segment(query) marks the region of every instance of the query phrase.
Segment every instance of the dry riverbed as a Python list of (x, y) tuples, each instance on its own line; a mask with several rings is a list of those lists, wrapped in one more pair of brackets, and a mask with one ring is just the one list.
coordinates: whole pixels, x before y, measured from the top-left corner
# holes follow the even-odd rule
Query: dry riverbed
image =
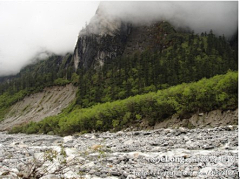
[(127, 178), (131, 179), (140, 178), (230, 178), (238, 178), (238, 126), (225, 126), (205, 129), (187, 129), (181, 127), (177, 129), (160, 129), (145, 131), (134, 131), (128, 132), (122, 131), (115, 133), (106, 132), (77, 135), (63, 137), (47, 135), (33, 135), (0, 133), (0, 178), (37, 178), (46, 179), (69, 178)]

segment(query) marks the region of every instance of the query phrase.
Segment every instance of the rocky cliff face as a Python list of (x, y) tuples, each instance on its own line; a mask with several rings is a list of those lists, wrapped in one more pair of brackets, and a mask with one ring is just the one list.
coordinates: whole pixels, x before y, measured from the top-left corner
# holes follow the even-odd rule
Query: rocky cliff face
[(124, 22), (118, 18), (114, 18), (108, 15), (100, 6), (95, 15), (91, 20), (89, 24), (84, 29), (80, 31), (77, 43), (75, 48), (73, 57), (75, 70), (83, 68), (87, 69), (91, 67), (96, 68), (102, 67), (106, 60), (113, 59), (118, 56), (127, 56), (132, 54), (136, 51), (143, 51), (150, 48), (156, 48), (157, 50), (161, 50), (168, 46), (168, 42), (164, 42), (164, 40), (168, 34), (176, 32), (170, 24), (164, 21), (152, 23), (147, 25), (133, 24), (126, 22)]
[(123, 22), (119, 19), (114, 19), (110, 17), (103, 11), (99, 8), (96, 13), (96, 15), (92, 18), (90, 23), (80, 32), (79, 36), (74, 52), (74, 63), (75, 69), (80, 68), (98, 67), (103, 65), (105, 60), (114, 58), (122, 54), (125, 48), (125, 44), (128, 36), (131, 32), (131, 24)]

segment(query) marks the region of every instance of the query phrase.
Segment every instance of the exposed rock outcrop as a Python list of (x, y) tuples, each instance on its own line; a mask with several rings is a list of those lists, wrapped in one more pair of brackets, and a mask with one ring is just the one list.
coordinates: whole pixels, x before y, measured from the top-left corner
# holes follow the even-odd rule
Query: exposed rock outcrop
[(116, 17), (111, 17), (107, 12), (102, 9), (100, 5), (95, 15), (90, 22), (85, 28), (80, 31), (78, 39), (75, 48), (73, 57), (75, 70), (79, 69), (87, 69), (91, 67), (96, 68), (102, 67), (106, 60), (112, 60), (119, 56), (124, 56), (133, 55), (137, 51), (143, 52), (145, 50), (150, 48), (153, 49), (161, 50), (167, 47), (171, 42), (165, 42), (166, 35), (176, 32), (172, 26), (168, 23), (164, 21), (154, 22), (149, 23), (144, 25), (142, 24), (132, 24), (126, 21), (121, 20)]
[(91, 20), (89, 24), (79, 34), (78, 40), (74, 52), (74, 63), (75, 69), (84, 67), (82, 68), (98, 67), (103, 65), (105, 60), (111, 59), (116, 57), (122, 54), (124, 50), (127, 37), (131, 31), (131, 24), (123, 22), (119, 19), (113, 19), (109, 16), (102, 10), (100, 5), (95, 15)]

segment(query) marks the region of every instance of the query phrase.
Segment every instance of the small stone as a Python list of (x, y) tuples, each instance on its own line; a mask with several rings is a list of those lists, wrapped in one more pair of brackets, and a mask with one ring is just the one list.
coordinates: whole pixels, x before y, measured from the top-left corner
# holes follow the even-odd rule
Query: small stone
[(53, 174), (49, 174), (40, 178), (41, 179), (58, 179), (60, 178)]
[(202, 148), (206, 150), (209, 150), (214, 148), (214, 146), (206, 144), (205, 146), (204, 144)]
[(189, 177), (190, 175), (190, 171), (189, 170), (185, 170), (184, 172), (183, 170), (183, 176), (185, 177)]
[(182, 133), (187, 133), (188, 131), (186, 128), (182, 127), (181, 127), (177, 130), (180, 131)]
[(67, 136), (63, 138), (63, 142), (65, 143), (73, 140), (73, 136)]
[(94, 172), (96, 171), (92, 169), (87, 173), (92, 174), (96, 173)]
[(147, 132), (143, 133), (143, 135), (150, 135), (152, 133), (150, 132)]
[(102, 178), (107, 178), (107, 174), (105, 173), (103, 173), (99, 176)]
[(164, 142), (166, 143), (163, 143), (163, 146), (168, 146), (168, 142)]
[(109, 172), (112, 174), (110, 175), (116, 176), (120, 176), (122, 174), (118, 173), (120, 172), (114, 171)]
[(199, 171), (199, 169), (196, 165), (194, 168), (193, 166), (193, 171)]
[(125, 140), (124, 145), (128, 145), (128, 146), (133, 144), (135, 142), (131, 139), (130, 139), (126, 141)]
[(227, 128), (227, 130), (232, 131), (234, 130), (234, 126), (230, 125), (228, 125)]
[(132, 134), (136, 136), (137, 136), (141, 134), (139, 131), (137, 131)]
[(123, 131), (119, 131), (115, 134), (118, 136), (123, 136), (125, 133)]

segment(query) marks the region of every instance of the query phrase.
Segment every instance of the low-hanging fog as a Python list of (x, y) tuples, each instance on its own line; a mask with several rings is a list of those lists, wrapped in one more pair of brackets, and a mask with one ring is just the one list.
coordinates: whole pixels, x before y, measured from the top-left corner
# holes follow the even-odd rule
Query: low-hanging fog
[[(73, 51), (77, 38), (79, 32), (90, 20), (94, 15), (100, 2), (67, 1), (34, 2), (28, 1), (20, 2), (0, 2), (0, 22), (1, 26), (0, 31), (0, 76), (17, 73), (24, 66), (32, 61), (35, 56), (45, 57), (45, 51), (57, 54), (63, 54)], [(228, 39), (235, 33), (238, 27), (238, 2), (209, 1), (195, 2), (186, 1), (184, 2), (163, 1), (147, 2), (101, 2), (99, 7), (110, 17), (116, 17), (125, 21), (129, 21), (133, 23), (149, 23), (158, 20), (167, 20), (176, 27), (187, 28), (193, 29), (195, 33), (208, 32), (212, 29), (216, 35), (225, 35)]]
[(157, 1), (151, 2), (143, 1), (139, 2), (133, 1), (135, 2), (104, 2), (100, 4), (101, 11), (105, 11), (108, 16), (115, 17), (135, 23), (151, 23), (152, 21), (163, 20), (169, 21), (171, 23), (177, 28), (189, 28), (195, 32), (195, 33), (208, 32), (212, 29), (216, 35), (223, 35), (223, 33), (226, 37), (230, 37), (236, 32), (238, 25), (238, 2), (222, 1), (187, 1), (183, 2), (179, 1)]
[(18, 73), (20, 69), (31, 62), (37, 56), (41, 58), (46, 57), (45, 51), (57, 54), (63, 54), (73, 51), (77, 38), (79, 32), (91, 18), (95, 13), (100, 2), (66, 1), (15, 1), (0, 1), (0, 76)]

